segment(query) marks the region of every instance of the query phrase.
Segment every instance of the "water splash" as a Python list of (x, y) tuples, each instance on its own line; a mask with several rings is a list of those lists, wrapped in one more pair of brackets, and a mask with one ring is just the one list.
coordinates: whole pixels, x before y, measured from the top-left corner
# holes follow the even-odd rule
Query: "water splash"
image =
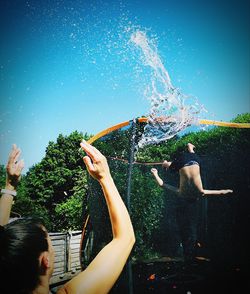
[(151, 78), (150, 83), (147, 87), (145, 94), (146, 98), (150, 101), (150, 111), (148, 117), (148, 122), (144, 129), (144, 132), (141, 139), (138, 144), (139, 148), (146, 146), (146, 145), (158, 143), (169, 139), (173, 137), (178, 133), (193, 124), (197, 124), (198, 118), (198, 114), (204, 109), (194, 97), (187, 96), (181, 93), (178, 88), (176, 88), (172, 85), (170, 77), (161, 60), (157, 51), (157, 47), (153, 41), (146, 37), (146, 33), (140, 30), (137, 30), (131, 34), (130, 41), (141, 50), (141, 58), (145, 66), (149, 66), (151, 69)]

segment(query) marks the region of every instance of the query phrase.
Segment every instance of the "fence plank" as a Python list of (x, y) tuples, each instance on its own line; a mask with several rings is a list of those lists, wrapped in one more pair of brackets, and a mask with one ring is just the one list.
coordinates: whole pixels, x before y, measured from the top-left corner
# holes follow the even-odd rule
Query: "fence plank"
[(81, 271), (80, 250), (80, 246), (82, 235), (82, 231), (72, 231), (70, 232), (60, 233), (52, 232), (54, 233), (49, 233), (55, 253), (55, 257), (54, 270), (52, 277), (50, 281), (50, 286), (61, 281), (65, 281), (71, 278)]

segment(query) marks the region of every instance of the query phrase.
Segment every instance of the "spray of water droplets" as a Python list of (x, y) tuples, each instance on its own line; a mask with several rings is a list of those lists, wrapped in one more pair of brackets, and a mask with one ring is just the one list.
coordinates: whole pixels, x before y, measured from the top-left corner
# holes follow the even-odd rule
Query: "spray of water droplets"
[[(159, 56), (154, 37), (145, 35), (150, 31), (136, 24), (136, 19), (129, 17), (130, 13), (121, 1), (111, 2), (98, 0), (91, 3), (71, 0), (67, 1), (57, 0), (45, 6), (38, 2), (30, 0), (27, 3), (27, 12), (31, 22), (35, 20), (34, 27), (49, 40), (53, 41), (51, 46), (45, 50), (53, 55), (55, 51), (60, 51), (62, 47), (67, 49), (68, 54), (62, 62), (63, 67), (68, 69), (68, 71), (76, 81), (80, 79), (83, 89), (91, 87), (93, 80), (100, 81), (99, 86), (102, 92), (108, 92), (116, 99), (118, 90), (123, 92), (124, 84), (129, 85), (129, 91), (143, 95), (150, 101), (149, 121), (145, 128), (138, 147), (142, 147), (152, 143), (158, 143), (174, 136), (194, 122), (201, 108), (197, 102), (184, 95), (172, 85), (170, 77)], [(59, 87), (64, 87), (64, 75), (56, 82)], [(47, 27), (53, 28), (48, 32)], [(58, 78), (59, 74), (52, 77)], [(84, 89), (81, 93), (84, 97)]]
[(162, 141), (168, 140), (184, 129), (193, 124), (197, 124), (198, 116), (201, 112), (203, 108), (194, 97), (187, 96), (181, 93), (179, 89), (174, 87), (171, 82), (169, 75), (162, 62), (157, 51), (157, 48), (153, 41), (148, 38), (147, 37), (146, 33), (140, 30), (137, 30), (131, 34), (130, 40), (140, 51), (142, 63), (151, 68), (151, 72), (150, 83), (147, 87), (145, 94), (146, 98), (150, 101), (150, 109), (148, 117), (148, 122), (145, 127), (142, 137), (138, 144), (139, 149), (140, 148), (150, 144), (156, 144)]

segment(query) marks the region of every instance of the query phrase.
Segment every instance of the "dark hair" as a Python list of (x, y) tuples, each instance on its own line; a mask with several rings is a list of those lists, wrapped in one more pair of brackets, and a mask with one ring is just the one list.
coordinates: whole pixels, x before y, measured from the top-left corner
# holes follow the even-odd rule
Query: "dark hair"
[(47, 237), (48, 235), (40, 220), (28, 218), (30, 219), (19, 219), (0, 228), (0, 276), (2, 280), (0, 284), (0, 293), (7, 293), (15, 294), (20, 293), (30, 293), (38, 286), (40, 272), (39, 259), (40, 254), (45, 251), (48, 251), (48, 244)]

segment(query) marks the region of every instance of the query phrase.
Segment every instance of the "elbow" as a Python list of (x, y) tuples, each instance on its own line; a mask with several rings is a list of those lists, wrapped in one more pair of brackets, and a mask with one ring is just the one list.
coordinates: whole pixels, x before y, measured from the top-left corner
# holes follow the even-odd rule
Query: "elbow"
[(131, 253), (134, 246), (136, 240), (135, 237), (134, 233), (132, 232), (133, 233), (129, 234), (125, 237), (121, 238), (117, 238), (113, 239), (119, 247), (121, 251), (121, 254), (124, 254), (124, 257), (125, 255), (127, 259)]
[(134, 230), (132, 229), (127, 236), (127, 241), (129, 245), (131, 248), (132, 249), (134, 245), (136, 240), (134, 232)]
[(125, 232), (121, 234), (116, 234), (118, 235), (114, 236), (113, 240), (115, 240), (119, 242), (124, 245), (126, 244), (126, 246), (130, 247), (132, 249), (133, 245), (134, 247), (135, 241), (136, 241), (134, 232), (133, 227), (132, 227), (127, 230), (126, 229), (126, 234)]
[(128, 246), (130, 252), (131, 252), (135, 244), (136, 240), (134, 233), (133, 233), (130, 238)]
[(128, 245), (131, 249), (131, 251), (136, 241), (135, 235), (134, 232), (133, 228), (129, 234), (128, 233), (127, 239)]
[(133, 247), (136, 241), (135, 235), (133, 231), (133, 234), (131, 238), (131, 243)]
[(199, 192), (199, 197), (206, 197), (207, 195), (206, 196), (206, 191), (204, 189), (200, 189)]

